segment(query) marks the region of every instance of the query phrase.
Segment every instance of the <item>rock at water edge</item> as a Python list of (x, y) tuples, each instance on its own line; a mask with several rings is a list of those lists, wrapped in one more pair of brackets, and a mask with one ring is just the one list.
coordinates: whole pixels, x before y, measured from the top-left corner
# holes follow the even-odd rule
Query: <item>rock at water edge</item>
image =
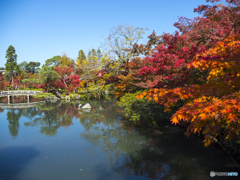
[(90, 104), (88, 103), (86, 104), (82, 107), (81, 106), (82, 109), (87, 108), (91, 108)]

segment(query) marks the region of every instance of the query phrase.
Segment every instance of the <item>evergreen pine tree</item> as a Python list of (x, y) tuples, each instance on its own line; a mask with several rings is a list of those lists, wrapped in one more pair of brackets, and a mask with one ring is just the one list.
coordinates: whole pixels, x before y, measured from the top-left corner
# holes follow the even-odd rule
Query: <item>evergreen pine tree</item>
[(92, 56), (96, 56), (97, 54), (96, 55), (96, 50), (94, 49), (92, 49)]
[(97, 53), (98, 60), (100, 60), (102, 56), (100, 49), (99, 50), (98, 48)]
[(92, 59), (92, 51), (89, 51), (88, 54), (88, 61), (91, 61)]
[(14, 47), (11, 45), (10, 45), (7, 50), (6, 53), (5, 59), (6, 57), (7, 59), (5, 66), (6, 72), (8, 72), (10, 75), (12, 79), (11, 78), (12, 84), (13, 86), (13, 77), (15, 72), (19, 69), (17, 63), (17, 54), (14, 52), (16, 52)]

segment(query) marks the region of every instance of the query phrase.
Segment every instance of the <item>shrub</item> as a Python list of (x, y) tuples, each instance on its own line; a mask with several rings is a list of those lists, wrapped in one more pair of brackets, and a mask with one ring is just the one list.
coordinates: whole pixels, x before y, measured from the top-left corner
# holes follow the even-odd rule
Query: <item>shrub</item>
[(165, 119), (170, 119), (172, 112), (164, 112), (164, 106), (162, 105), (157, 104), (153, 101), (150, 101), (146, 99), (142, 99), (136, 98), (136, 94), (137, 95), (142, 93), (142, 91), (139, 91), (133, 94), (128, 93), (121, 97), (119, 103), (118, 101), (118, 105), (125, 108), (125, 117), (130, 120), (133, 121), (140, 121), (138, 120), (146, 119), (150, 121), (154, 124), (156, 124), (156, 120)]
[(87, 95), (86, 94), (82, 94), (80, 97), (80, 99), (85, 99), (83, 100), (87, 99)]
[(55, 95), (51, 93), (40, 93), (36, 95), (35, 94), (34, 98), (50, 98), (48, 97), (52, 98), (50, 97), (55, 97)]

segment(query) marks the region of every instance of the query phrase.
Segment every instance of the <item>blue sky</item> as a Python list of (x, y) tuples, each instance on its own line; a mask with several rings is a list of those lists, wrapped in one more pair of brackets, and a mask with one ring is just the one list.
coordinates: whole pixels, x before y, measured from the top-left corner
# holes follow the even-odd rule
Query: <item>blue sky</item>
[(5, 67), (6, 59), (5, 57), (8, 46), (13, 45), (18, 56), (17, 63), (35, 61), (44, 64), (45, 60), (57, 55), (61, 55), (65, 52), (71, 59), (76, 59), (79, 50), (82, 49), (87, 54), (88, 50), (93, 48), (97, 49), (104, 41), (104, 37), (108, 36), (112, 27), (122, 24), (132, 25), (135, 27), (150, 28), (146, 33), (145, 38), (155, 30), (157, 35), (161, 35), (163, 32), (172, 33), (177, 29), (172, 25), (178, 21), (178, 17), (182, 16), (190, 18), (198, 16), (198, 14), (193, 12), (193, 9), (202, 4), (206, 4), (206, 0), (173, 0), (169, 1), (159, 0), (93, 0), (89, 1), (77, 0), (0, 0), (0, 67)]

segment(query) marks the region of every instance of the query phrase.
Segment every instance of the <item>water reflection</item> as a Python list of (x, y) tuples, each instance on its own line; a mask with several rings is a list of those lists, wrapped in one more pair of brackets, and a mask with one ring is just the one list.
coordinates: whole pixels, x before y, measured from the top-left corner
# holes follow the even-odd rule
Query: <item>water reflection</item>
[[(27, 103), (28, 101), (28, 100), (27, 96), (11, 96), (11, 103)], [(32, 96), (30, 96), (29, 102), (33, 102), (42, 101), (45, 99), (43, 98), (35, 98)], [(8, 97), (7, 96), (5, 97), (0, 97), (0, 103), (9, 103)]]
[(17, 176), (21, 171), (29, 162), (32, 158), (34, 158), (40, 154), (35, 148), (28, 146), (19, 146), (15, 147), (9, 147), (2, 149), (0, 149), (0, 179), (7, 180), (13, 180), (18, 179)]
[(77, 118), (79, 117), (79, 114), (73, 106), (70, 106), (66, 103), (59, 101), (53, 103), (37, 104), (39, 105), (34, 106), (42, 113), (41, 116), (34, 119), (24, 124), (26, 126), (40, 126), (40, 132), (48, 136), (51, 136), (56, 134), (59, 127), (63, 126), (67, 128), (68, 126), (73, 125), (72, 121), (74, 117)]
[[(144, 176), (151, 179), (160, 179), (165, 177), (172, 178), (170, 174), (171, 167), (178, 165), (179, 161), (169, 161), (169, 156), (175, 157), (173, 154), (168, 154), (169, 150), (173, 149), (174, 141), (171, 147), (164, 147), (166, 142), (160, 143), (159, 134), (159, 130), (157, 136), (155, 131), (151, 131), (136, 127), (137, 123), (132, 123), (120, 121), (121, 117), (121, 113), (116, 113), (119, 108), (114, 105), (108, 106), (104, 106), (104, 104), (100, 104), (105, 110), (94, 109), (92, 114), (83, 113), (83, 116), (80, 117), (81, 124), (84, 126), (85, 130), (81, 135), (81, 137), (89, 141), (93, 146), (91, 149), (92, 154), (96, 150), (99, 146), (103, 152), (107, 154), (110, 165), (114, 167), (113, 170), (118, 173), (123, 175), (134, 176)], [(182, 173), (183, 178), (187, 178)], [(179, 158), (178, 156), (175, 158)]]
[(7, 112), (7, 119), (9, 123), (8, 127), (9, 129), (10, 134), (14, 137), (18, 135), (19, 127), (19, 118), (21, 117), (21, 113), (19, 111), (12, 109), (11, 110)]
[[(121, 124), (118, 119), (119, 115), (115, 114), (109, 114), (105, 120), (100, 123), (94, 119), (87, 117), (83, 119), (81, 117), (81, 123), (85, 128), (85, 132), (81, 133), (81, 137), (87, 139), (93, 146), (91, 151), (95, 154), (94, 150), (100, 147), (102, 151), (108, 154), (108, 160), (110, 164), (114, 167), (113, 169), (120, 174), (124, 175), (133, 176), (143, 176), (147, 177), (151, 179), (157, 179), (162, 178), (169, 173), (170, 167), (167, 163), (161, 160), (161, 156), (157, 149), (148, 146), (150, 143), (146, 136), (141, 135), (140, 133), (131, 128), (127, 125)], [(113, 112), (116, 107), (112, 106), (111, 112)]]
[[(19, 120), (21, 116), (25, 117), (30, 119), (31, 118), (35, 117), (36, 115), (40, 115), (36, 108), (34, 107), (30, 108), (20, 109), (11, 109), (7, 111), (7, 119), (9, 123), (8, 128), (10, 133), (15, 139), (18, 134), (19, 128)], [(3, 112), (5, 111), (0, 111)]]
[[(232, 162), (226, 153), (213, 147), (207, 149), (203, 147), (201, 140), (195, 137), (186, 138), (183, 129), (172, 125), (167, 121), (161, 123), (163, 126), (159, 129), (155, 129), (149, 126), (148, 123), (140, 122), (137, 123), (125, 121), (119, 121), (121, 113), (115, 113), (120, 110), (114, 104), (110, 106), (105, 106), (105, 110), (109, 107), (108, 111), (100, 111), (99, 109), (95, 109), (91, 114), (83, 114), (80, 119), (81, 123), (86, 130), (80, 135), (94, 146), (89, 150), (93, 153), (98, 153), (95, 150), (100, 147), (103, 152), (107, 154), (109, 163), (113, 168), (114, 171), (122, 175), (133, 176), (143, 176), (152, 179), (194, 179), (198, 180), (209, 179), (209, 172), (212, 170), (224, 172), (227, 171), (226, 164)], [(232, 171), (237, 173), (238, 169), (233, 169)], [(225, 179), (225, 177), (217, 177), (220, 179)], [(100, 107), (104, 107), (103, 103)]]
[[(90, 154), (95, 154), (102, 153), (100, 165), (96, 165), (94, 172), (99, 172), (99, 179), (110, 177), (114, 180), (113, 174), (116, 173), (123, 179), (139, 179), (143, 178), (156, 179), (187, 179), (206, 180), (210, 178), (209, 175), (210, 171), (223, 172), (237, 172), (237, 169), (227, 169), (224, 165), (232, 163), (231, 159), (221, 150), (212, 147), (208, 148), (204, 148), (200, 139), (193, 137), (187, 138), (184, 134), (184, 130), (178, 127), (169, 125), (169, 121), (162, 122), (158, 129), (150, 126), (148, 122), (137, 122), (137, 123), (126, 121), (122, 116), (122, 109), (117, 106), (114, 102), (106, 100), (101, 101), (93, 101), (89, 102), (92, 107), (90, 112), (78, 109), (79, 101), (72, 102), (58, 101), (53, 103), (47, 102), (43, 104), (38, 104), (31, 108), (14, 110), (15, 109), (8, 110), (7, 115), (7, 119), (9, 123), (9, 131), (12, 136), (16, 137), (19, 129), (19, 120), (22, 115), (28, 120), (24, 124), (25, 127), (31, 127), (40, 126), (40, 132), (48, 136), (52, 136), (57, 134), (60, 127), (68, 128), (70, 126), (74, 125), (76, 118), (84, 129), (80, 131), (80, 137), (90, 143), (90, 146), (73, 145), (71, 149), (78, 148), (80, 149), (85, 148), (85, 153)], [(109, 168), (103, 168), (107, 162)], [(87, 103), (81, 101), (81, 105)], [(75, 123), (75, 127), (80, 125), (77, 123)], [(100, 172), (100, 168), (105, 169)], [(226, 179), (220, 177), (217, 179)], [(79, 140), (79, 136), (75, 139)], [(67, 152), (70, 154), (73, 152)]]

